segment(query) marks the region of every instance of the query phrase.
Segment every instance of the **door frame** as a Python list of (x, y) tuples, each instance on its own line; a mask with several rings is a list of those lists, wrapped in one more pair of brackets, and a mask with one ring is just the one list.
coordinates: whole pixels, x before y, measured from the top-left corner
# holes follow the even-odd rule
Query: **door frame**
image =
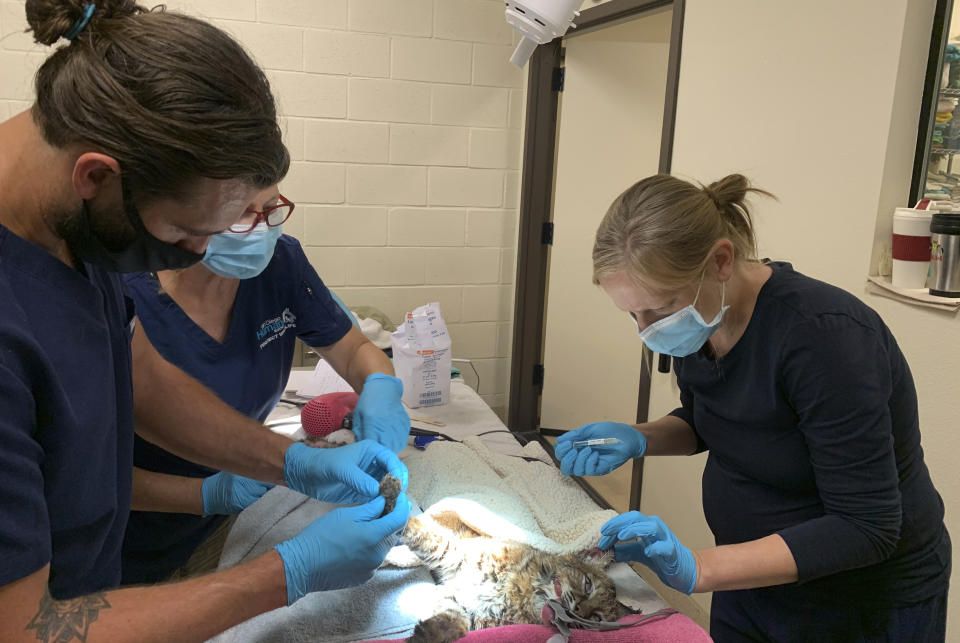
[(945, 51), (947, 43), (954, 0), (937, 0), (934, 12), (933, 23), (919, 117), (918, 132), (908, 204), (916, 204), (923, 196), (926, 177), (929, 166), (933, 127), (935, 123), (936, 107)]
[[(510, 391), (507, 425), (513, 431), (539, 430), (539, 411), (542, 377), (545, 311), (550, 243), (560, 84), (562, 80), (562, 37), (538, 47), (528, 63), (528, 74), (521, 190)], [(671, 5), (673, 9), (661, 144), (658, 171), (665, 174), (671, 171), (685, 6), (685, 0), (613, 0), (582, 11), (576, 34), (592, 31), (634, 18), (643, 13)], [(653, 355), (644, 347), (637, 404), (637, 424), (648, 421), (651, 374), (649, 366)], [(639, 508), (642, 479), (642, 458), (634, 461), (630, 498), (630, 509)]]

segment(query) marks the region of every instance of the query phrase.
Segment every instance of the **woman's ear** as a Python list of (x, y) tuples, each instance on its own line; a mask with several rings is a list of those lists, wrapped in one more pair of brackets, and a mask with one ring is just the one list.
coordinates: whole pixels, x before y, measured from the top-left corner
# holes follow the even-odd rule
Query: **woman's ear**
[(723, 238), (719, 240), (714, 244), (711, 255), (711, 259), (708, 265), (708, 271), (711, 272), (718, 281), (724, 282), (730, 279), (733, 273), (736, 259), (734, 244), (728, 239)]

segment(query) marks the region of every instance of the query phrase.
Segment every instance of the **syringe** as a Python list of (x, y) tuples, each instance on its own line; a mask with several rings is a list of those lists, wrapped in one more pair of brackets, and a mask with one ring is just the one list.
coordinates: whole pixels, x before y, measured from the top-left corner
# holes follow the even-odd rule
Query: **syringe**
[(605, 446), (617, 444), (621, 441), (616, 438), (600, 438), (598, 439), (591, 439), (575, 441), (573, 443), (573, 448), (580, 448), (590, 446)]

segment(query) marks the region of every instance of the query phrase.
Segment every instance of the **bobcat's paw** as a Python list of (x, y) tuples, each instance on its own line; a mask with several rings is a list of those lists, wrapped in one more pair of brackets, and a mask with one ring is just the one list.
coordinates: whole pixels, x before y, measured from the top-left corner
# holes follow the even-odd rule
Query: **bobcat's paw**
[(469, 630), (469, 625), (465, 615), (461, 611), (454, 609), (447, 609), (417, 624), (412, 636), (408, 639), (408, 643), (451, 643), (466, 636)]

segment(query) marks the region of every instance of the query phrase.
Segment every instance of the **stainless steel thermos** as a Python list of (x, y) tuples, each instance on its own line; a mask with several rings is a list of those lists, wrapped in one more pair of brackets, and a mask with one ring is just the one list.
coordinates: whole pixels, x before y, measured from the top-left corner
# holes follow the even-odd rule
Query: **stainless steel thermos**
[(928, 288), (931, 295), (947, 297), (960, 297), (960, 213), (956, 212), (945, 213), (939, 212), (933, 214), (930, 225), (931, 237), (931, 250), (930, 273), (928, 279)]

